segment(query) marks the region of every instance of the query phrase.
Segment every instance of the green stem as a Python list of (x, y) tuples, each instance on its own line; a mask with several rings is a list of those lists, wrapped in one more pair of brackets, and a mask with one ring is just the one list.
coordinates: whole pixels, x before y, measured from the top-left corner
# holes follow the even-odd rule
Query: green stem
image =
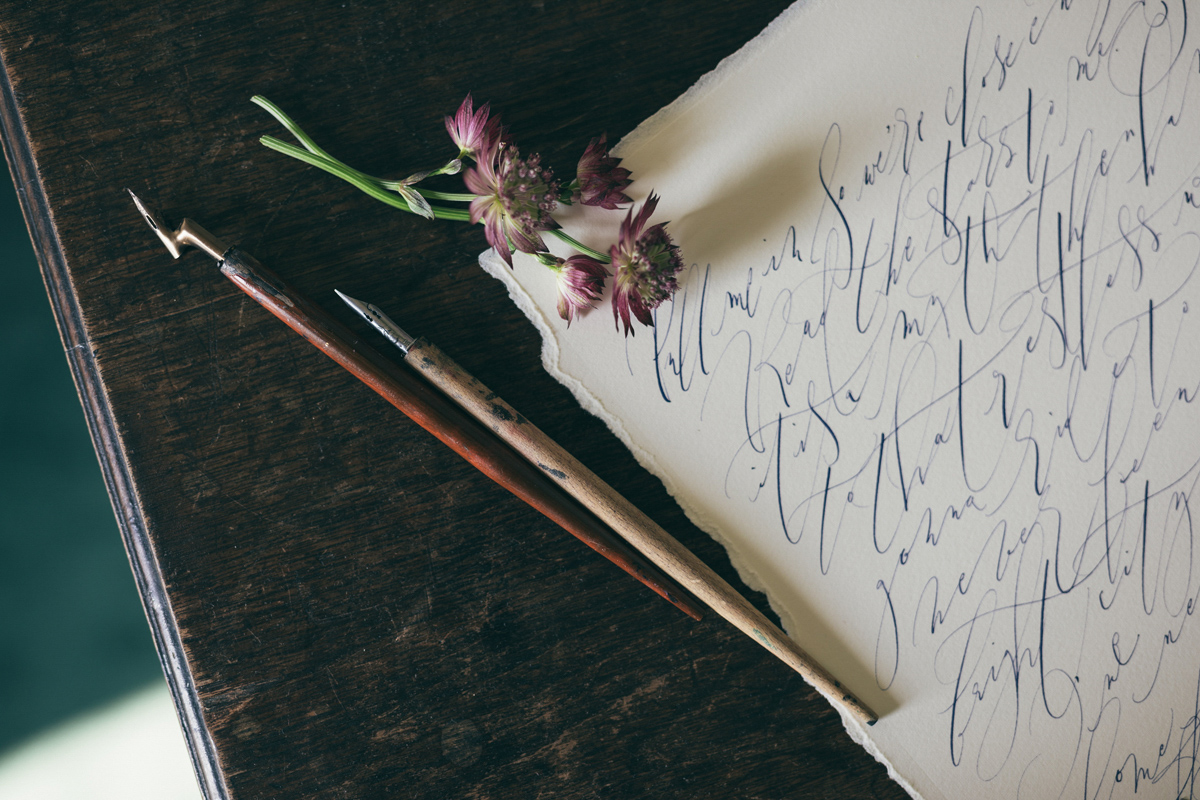
[[(416, 186), (411, 187), (421, 194), (421, 195), (430, 200), (439, 200), (455, 202), (470, 202), (476, 199), (478, 195), (467, 193), (448, 193), (425, 189)], [(388, 184), (399, 182), (384, 182), (382, 185), (386, 188), (396, 188)]]
[[(266, 98), (256, 95), (251, 100), (269, 113), (293, 135), (303, 146), (309, 152), (333, 162), (340, 164), (346, 173), (355, 175), (359, 179), (372, 182), (392, 191), (403, 185), (403, 181), (391, 181), (369, 175), (351, 167), (336, 159), (323, 149), (309, 136), (281, 109)], [(446, 197), (433, 197), (430, 199), (456, 200), (457, 198), (448, 196)], [(475, 195), (469, 195), (468, 200), (473, 199)], [(426, 193), (421, 193), (428, 197)]]
[(582, 253), (596, 259), (606, 263), (610, 261), (610, 256), (599, 252), (584, 245), (560, 229), (553, 229), (547, 232), (556, 237)]
[(317, 145), (314, 140), (310, 137), (281, 109), (263, 96), (255, 95), (251, 101), (265, 110), (279, 122), (310, 152), (335, 162), (332, 156)]
[[(270, 136), (262, 136), (259, 141), (265, 146), (321, 169), (349, 183), (370, 196), (386, 204), (402, 210), (413, 212), (407, 202), (400, 196), (387, 191), (380, 186), (379, 182), (353, 169), (325, 154), (301, 148)], [(435, 218), (462, 221), (471, 221), (468, 210), (435, 206), (431, 206)]]

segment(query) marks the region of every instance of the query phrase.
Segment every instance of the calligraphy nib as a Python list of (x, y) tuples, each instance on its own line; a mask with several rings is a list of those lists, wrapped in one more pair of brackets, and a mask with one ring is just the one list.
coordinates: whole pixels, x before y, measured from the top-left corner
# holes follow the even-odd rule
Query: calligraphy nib
[(349, 306), (381, 334), (397, 347), (406, 355), (416, 338), (407, 333), (385, 314), (375, 305), (357, 300), (335, 289), (335, 293)]

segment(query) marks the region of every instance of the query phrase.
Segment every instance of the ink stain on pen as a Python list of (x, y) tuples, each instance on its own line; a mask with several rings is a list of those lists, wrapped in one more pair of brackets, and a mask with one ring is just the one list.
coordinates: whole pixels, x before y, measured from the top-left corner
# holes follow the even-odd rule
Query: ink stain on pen
[(755, 636), (764, 646), (773, 651), (777, 650), (776, 646), (766, 636), (760, 629), (754, 627), (753, 632)]

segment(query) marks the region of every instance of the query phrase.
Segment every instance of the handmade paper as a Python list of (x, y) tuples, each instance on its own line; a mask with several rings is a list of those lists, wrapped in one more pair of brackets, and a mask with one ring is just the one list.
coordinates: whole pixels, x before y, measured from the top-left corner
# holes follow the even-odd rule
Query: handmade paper
[[(1194, 623), (1200, 572), (1191, 504), (1200, 474), (1200, 35), (1183, 2), (840, 2), (795, 6), (685, 95), (637, 128), (619, 147), (639, 205), (653, 189), (688, 265), (675, 299), (657, 308), (655, 326), (623, 338), (605, 301), (568, 327), (556, 315), (553, 275), (527, 256), (510, 269), (485, 256), (545, 335), (545, 365), (614, 430), (702, 528), (723, 542), (747, 584), (765, 591), (789, 634), (882, 716), (871, 730), (845, 723), (914, 795), (929, 798), (1175, 797), (1193, 793), (1200, 745), (1200, 623)], [(558, 216), (581, 241), (605, 252), (615, 240), (617, 215), (572, 209)]]

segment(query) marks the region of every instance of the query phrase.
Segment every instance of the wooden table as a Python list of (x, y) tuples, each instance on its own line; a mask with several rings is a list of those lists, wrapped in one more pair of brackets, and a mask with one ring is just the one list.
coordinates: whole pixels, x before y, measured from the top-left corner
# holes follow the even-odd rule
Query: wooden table
[(441, 120), (469, 90), (501, 109), (515, 139), (570, 175), (583, 144), (603, 130), (615, 141), (756, 35), (786, 2), (578, 2), (48, 2), (0, 5), (4, 142), (134, 572), (204, 790), (209, 798), (903, 797), (884, 770), (846, 736), (835, 713), (793, 673), (714, 615), (697, 625), (475, 471), (240, 293), (198, 252), (174, 262), (138, 216), (123, 189), (131, 187), (176, 221), (186, 214), (255, 255), (357, 330), (366, 330), (333, 296), (334, 287), (373, 301), (432, 340), (576, 454), (745, 592), (721, 548), (688, 522), (656, 481), (540, 367), (538, 336), (497, 283), (474, 263), (485, 242), (478, 227), (425, 221), (392, 211), (330, 177), (260, 147), (256, 138), (282, 130), (248, 98), (260, 92), (283, 106), (331, 151), (370, 173), (396, 173), (443, 159), (449, 150)]

